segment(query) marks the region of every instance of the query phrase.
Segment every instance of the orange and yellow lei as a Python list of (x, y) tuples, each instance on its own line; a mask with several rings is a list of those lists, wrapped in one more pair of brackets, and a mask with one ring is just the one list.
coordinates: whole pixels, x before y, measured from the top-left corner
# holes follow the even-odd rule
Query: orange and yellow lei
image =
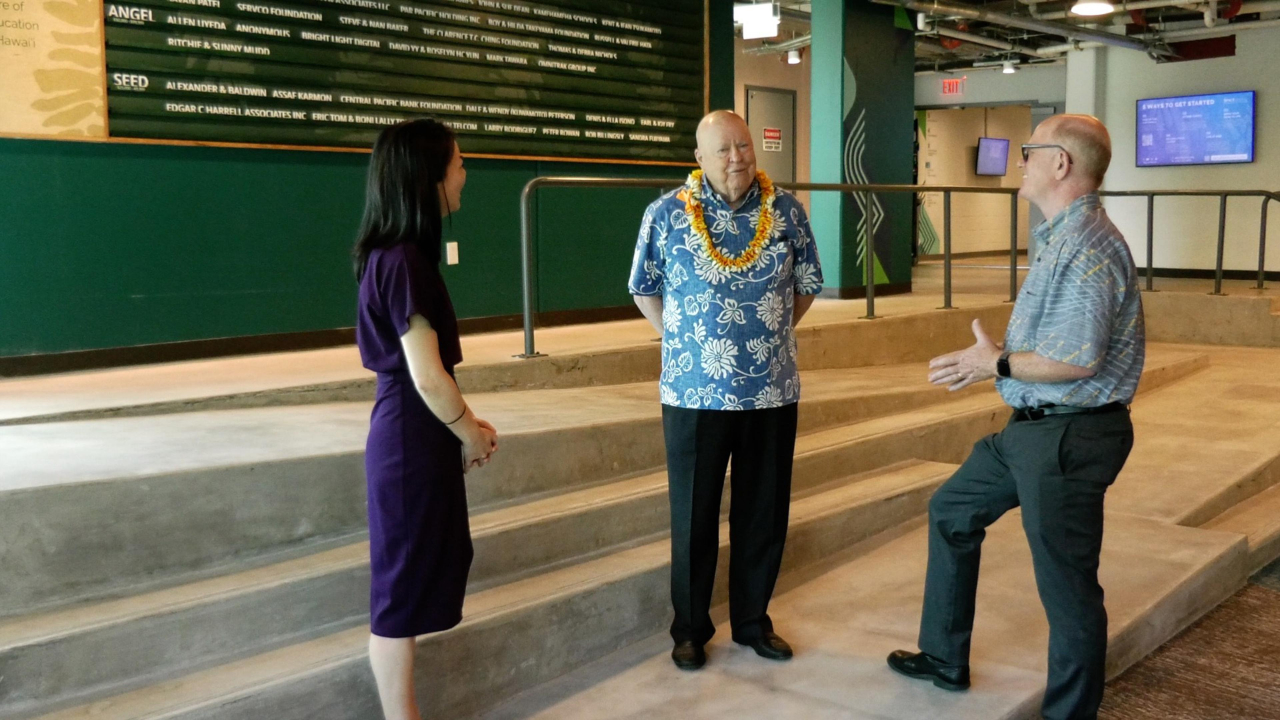
[(757, 171), (756, 177), (762, 196), (762, 202), (754, 237), (745, 250), (738, 256), (732, 258), (717, 248), (706, 225), (701, 197), (703, 172), (695, 169), (690, 175), (678, 197), (683, 200), (693, 231), (700, 239), (705, 253), (718, 266), (727, 271), (735, 272), (744, 270), (756, 264), (773, 234), (773, 208), (776, 191), (771, 181), (764, 171)]

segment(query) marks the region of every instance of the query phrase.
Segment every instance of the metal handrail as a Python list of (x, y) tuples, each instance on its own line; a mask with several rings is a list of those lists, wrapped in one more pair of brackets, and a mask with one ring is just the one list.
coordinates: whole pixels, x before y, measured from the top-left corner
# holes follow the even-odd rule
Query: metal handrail
[[(521, 256), (524, 352), (516, 357), (529, 358), (543, 356), (535, 350), (534, 338), (533, 235), (532, 207), (535, 191), (544, 187), (642, 188), (667, 189), (683, 186), (685, 178), (615, 178), (548, 176), (531, 179), (521, 191)], [(952, 309), (951, 199), (952, 193), (1010, 195), (1010, 301), (1016, 300), (1017, 291), (1017, 254), (1018, 188), (991, 188), (937, 185), (854, 184), (826, 183), (780, 183), (776, 186), (792, 191), (868, 193), (913, 193), (942, 192), (944, 201), (943, 266), (944, 309)], [(1147, 197), (1147, 290), (1153, 291), (1153, 251), (1154, 197), (1219, 197), (1219, 229), (1214, 294), (1221, 295), (1225, 241), (1226, 206), (1228, 197), (1263, 197), (1257, 285), (1261, 290), (1264, 280), (1267, 209), (1270, 200), (1280, 200), (1280, 193), (1262, 190), (1211, 191), (1206, 190), (1166, 190), (1162, 191), (1099, 191), (1100, 195), (1108, 197)], [(863, 261), (866, 274), (866, 319), (875, 319), (874, 250), (867, 223), (863, 223), (864, 256)], [(869, 206), (864, 198), (863, 207)]]

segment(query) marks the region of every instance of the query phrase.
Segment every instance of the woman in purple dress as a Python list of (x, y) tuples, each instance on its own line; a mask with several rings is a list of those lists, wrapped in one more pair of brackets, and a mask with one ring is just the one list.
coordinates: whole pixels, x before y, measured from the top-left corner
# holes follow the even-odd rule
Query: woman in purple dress
[(366, 449), (366, 466), (372, 580), (370, 659), (385, 717), (389, 720), (419, 720), (412, 673), (416, 636), (452, 628), (460, 622), (467, 578), (473, 556), (463, 475), (471, 468), (483, 466), (497, 447), (495, 428), (470, 412), (454, 380), (453, 367), (462, 360), (456, 317), (440, 271), (442, 218), (458, 209), (466, 175), (452, 129), (434, 120), (419, 119), (386, 128), (375, 142), (369, 168), (365, 210), (354, 255), (359, 291), (357, 341), (364, 366), (377, 373), (377, 392)]

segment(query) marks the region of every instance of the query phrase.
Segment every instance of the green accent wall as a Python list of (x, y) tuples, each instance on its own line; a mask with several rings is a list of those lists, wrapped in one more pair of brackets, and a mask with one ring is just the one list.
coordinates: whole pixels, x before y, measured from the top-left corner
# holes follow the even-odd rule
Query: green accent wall
[[(348, 254), (361, 213), (367, 154), (0, 139), (0, 357), (348, 327), (354, 324), (356, 288)], [(446, 240), (458, 240), (461, 264), (444, 269), (460, 318), (519, 314), (520, 310), (519, 193), (526, 182), (539, 175), (585, 175), (619, 177), (681, 177), (687, 170), (676, 167), (470, 159), (462, 209), (446, 225)], [(546, 189), (539, 191), (537, 214), (538, 311), (576, 310), (629, 305), (626, 283), (640, 217), (657, 190)], [(732, 0), (712, 0), (711, 106), (733, 107)]]
[[(814, 4), (812, 58), (811, 176), (815, 182), (911, 184), (914, 108), (914, 39), (912, 30), (902, 28), (893, 7), (853, 0)], [(876, 283), (903, 285), (911, 282), (912, 197), (908, 193), (879, 193), (866, 211), (853, 197), (814, 192), (811, 199), (812, 221), (822, 255), (826, 287), (837, 291), (864, 287), (867, 281), (863, 262), (865, 241), (869, 236), (874, 250)]]
[[(845, 183), (841, 153), (830, 150), (843, 147), (844, 86), (844, 2), (820, 2), (812, 4), (811, 76), (810, 173), (811, 181), (817, 183)], [(846, 277), (843, 270), (845, 250), (842, 234), (841, 210), (844, 200), (840, 194), (828, 192), (811, 192), (810, 197), (810, 218), (822, 261), (825, 287), (835, 289), (863, 284), (854, 279)]]

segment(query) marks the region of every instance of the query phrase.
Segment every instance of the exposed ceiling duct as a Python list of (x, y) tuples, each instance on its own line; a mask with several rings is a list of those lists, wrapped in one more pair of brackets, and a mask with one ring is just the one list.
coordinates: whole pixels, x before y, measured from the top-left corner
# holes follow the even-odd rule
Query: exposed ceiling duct
[(1159, 54), (1160, 50), (1152, 43), (1139, 39), (1078, 26), (992, 12), (978, 8), (941, 2), (937, 0), (872, 0), (881, 4), (897, 5), (909, 9), (934, 15), (969, 19), (1051, 35), (1055, 35), (1078, 42), (1097, 42), (1112, 46), (1132, 49), (1152, 54)]
[(939, 26), (933, 30), (939, 35), (977, 44), (1034, 57), (1041, 57), (1046, 56), (1039, 50), (997, 39), (951, 29)]
[[(919, 13), (916, 37), (917, 72), (948, 72), (1019, 59), (1037, 65), (1061, 60), (1072, 50), (1109, 46), (1137, 50), (1156, 58), (1175, 56), (1168, 43), (1198, 38), (1206, 38), (1277, 26), (1269, 19), (1280, 13), (1280, 0), (1171, 0), (1111, 0), (1117, 9), (1109, 17), (1081, 18), (1069, 13), (1073, 0), (1005, 0), (1001, 3), (978, 0), (871, 0), (881, 4), (900, 7)], [(750, 44), (742, 51), (752, 54), (781, 54), (810, 45), (811, 37), (803, 27), (792, 24), (792, 39)], [(810, 4), (799, 0), (778, 0), (784, 19), (810, 24)]]

